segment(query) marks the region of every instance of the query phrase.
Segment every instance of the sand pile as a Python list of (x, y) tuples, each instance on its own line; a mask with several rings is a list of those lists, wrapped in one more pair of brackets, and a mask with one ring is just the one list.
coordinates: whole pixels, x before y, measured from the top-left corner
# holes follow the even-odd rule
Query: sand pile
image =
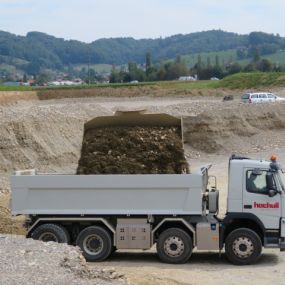
[(18, 234), (22, 235), (25, 234), (25, 230), (23, 225), (24, 221), (23, 217), (19, 217), (15, 218), (12, 217), (9, 209), (0, 205), (0, 233), (5, 233)]
[(179, 127), (105, 127), (87, 130), (84, 135), (81, 153), (81, 157), (78, 164), (77, 174), (176, 174), (188, 172), (188, 165), (184, 155), (183, 146)]

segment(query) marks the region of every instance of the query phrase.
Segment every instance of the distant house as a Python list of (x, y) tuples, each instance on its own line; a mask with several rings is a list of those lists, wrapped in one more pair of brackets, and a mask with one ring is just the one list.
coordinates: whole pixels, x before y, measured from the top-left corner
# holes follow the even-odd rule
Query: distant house
[(194, 81), (197, 79), (195, 77), (189, 76), (181, 76), (177, 79), (180, 81)]
[(76, 80), (72, 81), (68, 80), (61, 80), (59, 81), (53, 81), (48, 83), (49, 86), (65, 86), (80, 85), (84, 83), (82, 80)]

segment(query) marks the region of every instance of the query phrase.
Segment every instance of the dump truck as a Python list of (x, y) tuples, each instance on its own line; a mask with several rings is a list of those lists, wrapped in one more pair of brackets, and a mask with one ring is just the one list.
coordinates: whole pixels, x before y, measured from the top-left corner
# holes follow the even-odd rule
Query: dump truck
[[(285, 249), (285, 189), (281, 178), (282, 168), (274, 156), (269, 160), (257, 160), (233, 155), (229, 158), (227, 211), (223, 218), (219, 217), (219, 192), (216, 178), (209, 175), (211, 165), (201, 166), (197, 172), (176, 174), (134, 174), (78, 175), (46, 174), (35, 171), (16, 171), (11, 178), (11, 210), (13, 215), (26, 215), (27, 237), (44, 241), (52, 241), (79, 246), (88, 261), (104, 261), (116, 250), (149, 249), (155, 245), (159, 258), (164, 262), (176, 264), (188, 262), (193, 250), (220, 251), (224, 249), (229, 261), (237, 265), (245, 265), (255, 263), (260, 256), (263, 248), (272, 248)], [(151, 118), (158, 123), (166, 125), (178, 124), (182, 123), (169, 117), (155, 116)], [(147, 120), (138, 119), (136, 114), (129, 114), (128, 122), (135, 124), (145, 124)], [(109, 123), (101, 118), (87, 124), (87, 128)], [(120, 125), (119, 121), (126, 123), (125, 117), (119, 117), (115, 122)]]
[(107, 259), (115, 249), (149, 249), (156, 243), (157, 252), (161, 260), (168, 263), (186, 263), (194, 250), (220, 251), (225, 247), (226, 256), (233, 264), (244, 265), (256, 262), (261, 254), (262, 248), (276, 248), (285, 249), (285, 190), (281, 177), (281, 166), (275, 161), (254, 160), (241, 157), (232, 156), (229, 161), (229, 171), (227, 211), (223, 219), (218, 217), (218, 201), (219, 193), (214, 184), (211, 188), (207, 187), (210, 178), (208, 174), (209, 166), (202, 167), (198, 173), (166, 175), (54, 175), (18, 173), (12, 176), (12, 215), (27, 215), (28, 237), (44, 241), (53, 241), (78, 245), (88, 261), (101, 261)]

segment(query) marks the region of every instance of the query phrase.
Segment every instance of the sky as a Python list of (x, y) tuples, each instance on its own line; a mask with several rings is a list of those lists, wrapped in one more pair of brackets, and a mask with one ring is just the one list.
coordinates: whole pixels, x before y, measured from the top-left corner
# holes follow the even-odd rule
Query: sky
[(165, 37), (177, 34), (185, 34), (215, 29), (220, 29), (241, 34), (247, 34), (253, 31), (260, 31), (277, 34), (285, 37), (285, 21), (283, 20), (285, 11), (285, 0), (158, 0), (0, 0), (0, 30), (9, 32), (19, 35), (24, 35), (31, 31), (38, 31), (62, 38), (79, 40), (85, 42), (91, 42), (100, 38), (123, 37), (132, 37), (137, 39)]

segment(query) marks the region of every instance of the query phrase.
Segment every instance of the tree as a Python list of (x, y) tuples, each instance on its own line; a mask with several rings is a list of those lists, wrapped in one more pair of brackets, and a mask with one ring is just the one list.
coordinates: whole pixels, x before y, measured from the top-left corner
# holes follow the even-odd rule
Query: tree
[(23, 80), (22, 80), (25, 84), (27, 81), (27, 75), (26, 72), (23, 76)]
[(253, 62), (256, 63), (260, 60), (260, 53), (258, 48), (256, 47), (254, 48), (253, 49)]
[(51, 82), (52, 77), (51, 79), (51, 74), (44, 72), (46, 73), (40, 73), (36, 79), (36, 84), (42, 86), (49, 82), (50, 80)]
[(236, 62), (231, 64), (227, 67), (227, 70), (229, 74), (234, 74), (242, 71), (242, 68), (240, 64)]
[(250, 63), (244, 67), (243, 70), (245, 72), (252, 72), (256, 70), (255, 64), (254, 63)]
[(215, 57), (215, 66), (218, 67), (220, 66), (219, 60), (219, 56), (217, 54)]
[(113, 67), (111, 72), (110, 79), (109, 78), (110, 83), (117, 83), (121, 82), (122, 78), (121, 80), (120, 73)]
[(263, 59), (259, 61), (256, 65), (257, 69), (263, 72), (267, 72), (272, 71), (273, 67), (272, 62), (270, 60), (266, 59)]
[(201, 69), (202, 67), (202, 61), (200, 53), (198, 56), (197, 69)]
[(207, 58), (207, 67), (208, 69), (211, 65), (211, 60), (209, 56)]
[(236, 52), (237, 58), (237, 59), (241, 60), (247, 58), (247, 52), (246, 48), (238, 48)]
[(156, 67), (152, 66), (152, 67), (148, 69), (148, 71), (147, 75), (146, 80), (150, 81), (154, 81), (158, 80), (158, 71)]
[(128, 71), (130, 75), (130, 79), (131, 78), (130, 80), (134, 80), (136, 79), (137, 66), (136, 62), (130, 61), (128, 63)]
[(179, 64), (182, 62), (181, 55), (177, 55), (175, 61), (178, 65)]
[(32, 62), (28, 64), (24, 67), (24, 71), (25, 70), (27, 74), (32, 75), (40, 74), (39, 73), (41, 69), (41, 66), (39, 62)]
[(148, 72), (148, 71), (152, 66), (152, 56), (150, 52), (147, 52), (146, 55), (146, 63), (145, 61), (146, 65), (146, 72)]

